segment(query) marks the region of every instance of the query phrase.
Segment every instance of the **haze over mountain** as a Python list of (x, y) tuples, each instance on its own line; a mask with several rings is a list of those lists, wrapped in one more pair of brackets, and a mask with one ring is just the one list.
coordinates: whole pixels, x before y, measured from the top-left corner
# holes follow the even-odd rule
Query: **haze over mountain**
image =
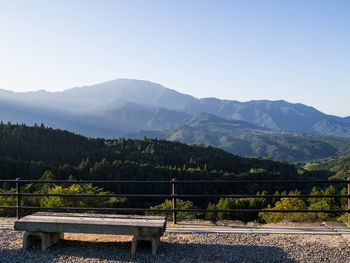
[(192, 115), (182, 112), (167, 110), (178, 108), (187, 103), (196, 99), (188, 95), (182, 94), (170, 89), (165, 88), (160, 85), (146, 81), (120, 79), (112, 81), (108, 81), (100, 84), (71, 89), (60, 92), (49, 92), (41, 90), (33, 92), (16, 92), (0, 90), (1, 106), (0, 119), (6, 122), (9, 121), (16, 123), (26, 123), (30, 124), (43, 122), (47, 125), (57, 128), (63, 128), (75, 132), (90, 136), (113, 138), (125, 135), (126, 133), (143, 129), (156, 129), (164, 127), (168, 127), (175, 122), (179, 122)]
[(147, 81), (123, 79), (117, 79), (90, 86), (86, 86), (74, 88), (59, 92), (49, 92), (42, 90), (30, 92), (13, 92), (4, 90), (0, 90), (0, 95), (2, 99), (10, 101), (32, 105), (38, 105), (50, 108), (70, 111), (76, 113), (83, 113), (97, 110), (101, 107), (105, 109), (113, 108), (121, 105), (127, 102), (131, 102), (142, 105), (154, 107), (161, 107), (171, 109), (175, 109), (180, 108), (185, 105), (198, 99), (164, 87), (158, 84)]
[[(243, 102), (213, 98), (207, 98), (199, 99), (176, 91), (148, 81), (125, 79), (118, 79), (90, 86), (74, 88), (59, 92), (48, 92), (43, 90), (28, 92), (14, 92), (0, 89), (0, 120), (5, 122), (33, 124), (42, 122), (48, 126), (65, 129), (88, 136), (110, 138), (120, 137), (132, 133), (137, 136), (144, 134), (151, 134), (172, 140), (179, 140), (189, 143), (200, 143), (209, 144), (220, 147), (231, 152), (247, 155), (259, 155), (288, 160), (304, 160), (343, 154), (344, 151), (333, 145), (321, 145), (326, 137), (317, 135), (332, 135), (346, 137), (350, 137), (350, 117), (343, 118), (325, 114), (312, 107), (306, 105), (290, 103), (282, 100), (276, 101), (263, 100)], [(338, 142), (347, 143), (348, 139), (342, 138), (333, 139)], [(278, 142), (281, 138), (288, 139), (288, 145)], [(297, 145), (292, 146), (293, 138), (298, 138)], [(260, 147), (252, 147), (253, 143), (264, 145)], [(313, 151), (306, 147), (313, 144)], [(318, 140), (319, 144), (314, 145), (313, 140)], [(310, 153), (302, 155), (302, 151)], [(294, 147), (294, 152), (289, 151)], [(283, 133), (285, 131), (293, 133)], [(292, 132), (304, 133), (297, 134)]]
[(350, 125), (349, 118), (342, 118), (325, 114), (312, 107), (299, 103), (295, 104), (282, 100), (275, 101), (261, 100), (256, 100), (245, 102), (222, 100), (214, 98), (204, 98), (191, 103), (185, 106), (184, 111), (196, 114), (203, 112), (211, 113), (226, 119), (236, 120), (240, 120), (252, 123), (258, 126), (278, 130), (325, 134), (341, 136), (350, 136)]

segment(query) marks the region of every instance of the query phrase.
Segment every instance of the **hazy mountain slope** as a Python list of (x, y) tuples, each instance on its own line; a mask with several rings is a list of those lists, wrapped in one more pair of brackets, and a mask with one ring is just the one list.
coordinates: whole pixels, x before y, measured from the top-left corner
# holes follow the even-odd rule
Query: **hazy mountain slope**
[(90, 86), (79, 87), (66, 90), (59, 92), (49, 92), (41, 90), (33, 92), (13, 92), (4, 90), (0, 90), (0, 96), (5, 100), (30, 104), (43, 106), (54, 109), (68, 110), (74, 112), (82, 112), (91, 111), (95, 109), (112, 103), (117, 100), (124, 100), (142, 105), (172, 109), (178, 108), (197, 99), (191, 96), (179, 93), (179, 92), (164, 87), (158, 84), (147, 81), (123, 79), (117, 79)]
[(294, 104), (282, 100), (278, 101), (267, 101), (267, 100), (243, 102), (225, 100), (221, 100), (214, 98), (206, 98), (188, 104), (182, 108), (184, 111), (196, 114), (203, 112), (211, 113), (226, 119), (233, 120), (240, 120), (255, 124), (255, 125), (276, 130), (303, 132), (342, 136), (350, 136), (350, 126), (344, 123), (348, 121), (336, 116), (327, 115), (311, 107), (301, 104)]
[(107, 137), (118, 137), (125, 133), (117, 133), (115, 130), (99, 126), (98, 123), (85, 121), (73, 113), (69, 113), (47, 108), (40, 106), (29, 105), (22, 103), (5, 101), (0, 98), (0, 121), (5, 123), (9, 122), (14, 123), (32, 125), (36, 124), (40, 125), (42, 123), (46, 126), (54, 128), (58, 128), (75, 132), (75, 133), (93, 137), (103, 137), (104, 134)]
[(105, 82), (96, 85), (79, 88), (75, 88), (62, 92), (62, 95), (68, 95), (72, 98), (78, 98), (81, 100), (89, 102), (99, 106), (105, 105), (117, 99), (123, 99), (137, 104), (156, 107), (160, 107), (170, 109), (177, 109), (183, 105), (198, 100), (190, 95), (183, 94), (171, 89), (166, 88), (161, 85), (147, 81), (124, 79), (118, 79)]
[(350, 123), (350, 116), (346, 117), (345, 116), (342, 120), (347, 123)]
[(321, 134), (328, 135), (341, 136), (350, 137), (350, 123), (347, 123), (346, 120), (342, 121), (329, 119), (325, 119), (320, 121), (313, 125), (313, 130), (318, 133)]
[(212, 114), (204, 113), (203, 112), (198, 115), (190, 119), (186, 120), (185, 124), (192, 127), (203, 128), (205, 128), (210, 127), (215, 129), (216, 127), (220, 132), (221, 130), (222, 129), (230, 130), (239, 129), (264, 129), (257, 126), (247, 122), (241, 121), (230, 121), (217, 116)]
[(156, 132), (144, 131), (134, 134), (130, 134), (131, 138), (155, 137), (184, 142), (190, 144), (202, 144), (211, 145), (239, 155), (248, 156), (260, 156), (289, 161), (301, 161), (342, 155), (350, 153), (350, 139), (330, 136), (316, 135), (292, 132), (281, 132), (264, 129), (258, 127), (241, 121), (231, 121), (208, 114), (202, 113), (192, 119), (188, 120), (181, 126), (171, 129)]
[[(94, 123), (95, 126), (101, 127), (100, 131), (98, 136), (106, 138), (114, 138), (125, 135), (125, 134), (133, 131), (137, 131), (141, 129), (151, 129), (149, 130), (170, 128), (192, 116), (186, 113), (169, 110), (162, 108), (154, 108), (143, 106), (133, 103), (127, 102), (115, 108), (106, 110), (102, 112), (92, 113), (79, 116), (80, 117), (76, 119), (82, 123), (89, 124)], [(108, 129), (107, 133), (101, 129)], [(110, 131), (114, 131), (114, 133), (110, 133)]]
[[(176, 108), (183, 104), (196, 99), (190, 96), (182, 94), (170, 89), (165, 88), (160, 85), (146, 81), (120, 79), (91, 86), (87, 86), (79, 88), (75, 88), (60, 92), (47, 92), (42, 90), (34, 92), (21, 92), (17, 93), (0, 89), (0, 95), (2, 99), (0, 109), (0, 120), (16, 123), (25, 123), (29, 124), (40, 123), (57, 128), (69, 129), (71, 131), (94, 137), (116, 138), (130, 132), (142, 129), (155, 129), (172, 127), (175, 123), (180, 123), (185, 119), (192, 116), (187, 113), (169, 110), (171, 108)], [(167, 108), (160, 108), (165, 105)]]
[(4, 122), (23, 123), (31, 124), (38, 123), (36, 124), (44, 123), (49, 126), (54, 127), (59, 127), (66, 128), (65, 124), (71, 120), (73, 116), (64, 112), (57, 111), (53, 110), (49, 110), (45, 108), (38, 106), (30, 105), (22, 103), (10, 101), (7, 101), (0, 97), (0, 120)]
[[(122, 136), (126, 133), (141, 129), (158, 129), (181, 124), (185, 117), (202, 112), (213, 114), (229, 120), (239, 120), (251, 123), (258, 126), (279, 131), (292, 131), (350, 137), (350, 117), (344, 118), (327, 115), (311, 107), (301, 104), (295, 104), (284, 101), (256, 101), (242, 102), (209, 98), (199, 99), (164, 87), (158, 84), (147, 81), (124, 79), (118, 79), (90, 86), (74, 88), (60, 92), (49, 92), (42, 90), (31, 92), (15, 92), (0, 90), (0, 97), (2, 101), (1, 119), (5, 121), (23, 122), (30, 124), (37, 122), (43, 122), (48, 126), (59, 127), (90, 136), (109, 137)], [(132, 103), (135, 105), (126, 107), (126, 103)], [(25, 106), (29, 110), (20, 110)], [(32, 111), (32, 107), (41, 109)], [(18, 109), (12, 105), (18, 105)]]
[[(17, 92), (2, 90), (0, 88), (0, 97), (3, 102), (7, 102), (19, 105), (24, 105), (37, 108), (38, 107), (44, 110), (55, 110), (61, 112), (70, 113), (74, 113), (73, 108), (67, 101), (69, 101), (69, 99), (60, 96), (60, 92), (48, 92), (44, 90), (33, 91), (27, 92)], [(76, 106), (74, 107), (79, 107), (79, 102), (75, 102)]]
[(175, 109), (186, 103), (196, 100), (195, 98), (164, 87), (158, 84), (147, 81), (123, 79), (118, 79), (116, 80), (108, 81), (95, 85), (69, 89), (61, 92), (57, 92), (53, 94), (57, 100), (57, 98), (64, 100), (68, 107), (81, 112), (85, 112), (94, 111), (103, 106), (106, 110), (106, 105), (113, 107), (116, 101), (126, 101), (150, 107), (161, 107), (169, 109)]

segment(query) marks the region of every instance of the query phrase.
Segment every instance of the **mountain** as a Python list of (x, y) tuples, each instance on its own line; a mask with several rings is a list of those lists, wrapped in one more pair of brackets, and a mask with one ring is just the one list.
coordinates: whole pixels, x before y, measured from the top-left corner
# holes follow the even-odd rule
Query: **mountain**
[(183, 125), (161, 131), (142, 131), (128, 135), (132, 138), (141, 138), (145, 137), (159, 138), (191, 144), (200, 144), (211, 145), (225, 150), (232, 153), (244, 156), (260, 156), (289, 161), (298, 162), (314, 159), (350, 154), (350, 139), (340, 137), (319, 135), (291, 132), (276, 131), (260, 127), (241, 121), (231, 121), (206, 113), (202, 113), (192, 118), (185, 121)]
[(13, 92), (0, 89), (0, 120), (5, 122), (33, 124), (38, 123), (43, 123), (47, 126), (64, 129), (92, 137), (113, 138), (122, 137), (134, 132), (136, 137), (144, 135), (182, 141), (188, 143), (200, 143), (216, 146), (231, 152), (248, 156), (264, 156), (285, 160), (296, 161), (334, 156), (338, 156), (347, 153), (348, 140), (344, 138), (327, 137), (322, 135), (350, 137), (350, 117), (344, 118), (325, 114), (312, 107), (301, 104), (290, 103), (282, 100), (276, 101), (270, 101), (264, 100), (243, 102), (213, 98), (207, 98), (199, 99), (176, 91), (148, 81), (125, 79), (118, 79), (90, 86), (79, 87), (59, 92), (48, 92), (44, 90), (29, 92)]
[(185, 118), (192, 117), (188, 113), (171, 110), (196, 99), (188, 95), (182, 94), (170, 89), (165, 88), (160, 85), (146, 81), (119, 79), (91, 86), (70, 89), (60, 92), (49, 92), (41, 90), (34, 92), (15, 92), (0, 90), (0, 120), (7, 122), (33, 124), (42, 122), (51, 127), (66, 129), (78, 133), (94, 137), (116, 138), (140, 129), (156, 129), (172, 127), (174, 124), (182, 122)]
[(219, 117), (215, 115), (202, 112), (198, 115), (192, 118), (185, 121), (185, 124), (191, 127), (204, 128), (217, 128), (219, 132), (221, 128), (222, 129), (230, 130), (240, 129), (259, 129), (263, 130), (263, 128), (259, 128), (258, 126), (242, 121), (229, 121), (225, 119)]
[(201, 112), (205, 112), (213, 114), (229, 120), (242, 120), (254, 124), (258, 126), (275, 130), (286, 131), (293, 131), (307, 133), (312, 133), (350, 137), (350, 118), (343, 118), (325, 114), (312, 107), (297, 103), (290, 103), (283, 100), (275, 101), (270, 101), (266, 100), (242, 102), (216, 99), (217, 98), (205, 98), (188, 104), (181, 109), (187, 112), (197, 114)]
[(79, 134), (83, 134), (87, 136), (95, 137), (97, 135), (104, 135), (107, 137), (112, 137), (116, 134), (115, 129), (110, 129), (107, 127), (101, 127), (98, 123), (85, 121), (86, 120), (81, 119), (79, 115), (75, 113), (70, 113), (63, 110), (56, 110), (42, 106), (38, 106), (28, 103), (29, 104), (11, 101), (4, 101), (1, 97), (0, 102), (0, 121), (6, 123), (8, 122), (31, 125), (44, 123), (47, 126), (54, 128), (59, 128), (69, 130)]
[[(118, 79), (90, 86), (78, 87), (59, 92), (49, 92), (42, 90), (31, 92), (15, 92), (0, 90), (0, 96), (3, 103), (11, 103), (20, 107), (36, 108), (35, 112), (46, 112), (47, 118), (42, 118), (44, 122), (51, 119), (66, 120), (68, 115), (70, 121), (75, 120), (78, 125), (67, 124), (63, 121), (58, 121), (60, 127), (69, 129), (75, 132), (88, 132), (90, 136), (110, 137), (123, 135), (136, 129), (159, 129), (172, 126), (178, 121), (179, 125), (183, 120), (179, 113), (190, 117), (203, 112), (210, 113), (229, 120), (239, 120), (251, 123), (260, 127), (272, 129), (278, 131), (291, 131), (350, 137), (350, 117), (344, 118), (325, 114), (312, 107), (301, 104), (290, 103), (282, 100), (278, 101), (270, 101), (264, 100), (243, 102), (210, 98), (199, 99), (164, 87), (158, 84), (147, 81), (127, 79)], [(7, 113), (0, 116), (5, 120), (23, 120), (27, 123), (40, 122), (39, 114), (35, 113), (32, 119), (30, 114), (32, 110), (24, 111), (23, 116), (11, 107), (4, 109), (4, 105), (1, 110)], [(135, 110), (135, 104), (141, 107), (145, 107), (145, 111), (154, 111), (161, 109), (164, 115), (162, 123), (153, 125), (151, 114), (146, 115), (148, 120), (133, 124), (131, 120), (140, 121), (139, 111)], [(120, 116), (128, 116), (122, 121), (114, 122)], [(95, 125), (96, 118), (104, 120), (99, 125)], [(166, 123), (167, 116), (169, 113), (169, 123)], [(114, 120), (107, 125), (109, 119)], [(17, 115), (13, 119), (11, 115)], [(28, 118), (32, 122), (27, 122)]]
[(126, 101), (146, 106), (173, 109), (181, 108), (183, 105), (198, 100), (195, 98), (164, 87), (158, 84), (147, 81), (124, 79), (117, 79), (90, 86), (86, 86), (74, 88), (58, 92), (49, 92), (42, 90), (31, 92), (13, 92), (4, 90), (0, 90), (0, 95), (2, 99), (9, 101), (31, 105), (41, 106), (46, 108), (66, 111), (76, 113), (84, 113), (97, 110), (108, 105), (112, 108), (116, 105), (112, 105), (119, 101)]
[(141, 129), (161, 129), (170, 128), (192, 116), (189, 113), (174, 111), (163, 108), (153, 108), (129, 102), (125, 102), (114, 108), (101, 111), (96, 111), (96, 113), (86, 113), (76, 118), (76, 122), (85, 125), (90, 125), (93, 123), (96, 127), (100, 127), (98, 134), (99, 137), (112, 138), (121, 137), (130, 132), (138, 131)]
[(314, 124), (313, 129), (315, 131), (320, 134), (330, 135), (339, 136), (349, 137), (350, 131), (350, 123), (347, 123), (347, 120), (340, 120), (324, 119)]
[(343, 120), (344, 122), (349, 123), (350, 123), (350, 116), (346, 117), (344, 117)]
[(68, 122), (72, 119), (72, 115), (67, 113), (63, 111), (53, 110), (48, 109), (40, 106), (17, 102), (10, 100), (5, 100), (4, 98), (0, 98), (0, 120), (4, 122), (26, 123), (30, 125), (37, 123), (44, 123), (52, 127), (60, 127)]

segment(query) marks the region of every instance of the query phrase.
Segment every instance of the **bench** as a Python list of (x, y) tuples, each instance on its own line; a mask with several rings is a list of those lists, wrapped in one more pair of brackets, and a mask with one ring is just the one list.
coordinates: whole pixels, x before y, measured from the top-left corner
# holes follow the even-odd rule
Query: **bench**
[(152, 245), (152, 254), (155, 255), (160, 242), (160, 238), (164, 233), (166, 226), (166, 222), (165, 217), (159, 216), (118, 215), (110, 214), (69, 213), (38, 212), (31, 215), (26, 216), (16, 221), (14, 225), (14, 230), (19, 231), (25, 231), (23, 238), (23, 249), (27, 249), (32, 246), (33, 242), (39, 239), (41, 240), (41, 249), (44, 251), (59, 240), (64, 238), (64, 233), (78, 233), (101, 234), (128, 235), (133, 235), (131, 252), (133, 256), (136, 252), (138, 241), (142, 240), (151, 241)]

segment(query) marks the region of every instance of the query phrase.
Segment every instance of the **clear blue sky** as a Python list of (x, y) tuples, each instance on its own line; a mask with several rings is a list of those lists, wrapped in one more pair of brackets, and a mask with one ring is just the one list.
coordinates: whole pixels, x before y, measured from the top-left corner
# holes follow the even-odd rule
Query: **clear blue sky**
[(350, 116), (350, 0), (311, 1), (297, 0), (216, 1), (192, 0), (127, 0), (123, 1), (113, 0), (32, 0), (28, 1), (0, 0), (0, 88), (19, 91), (44, 89), (52, 91), (93, 84), (117, 78), (131, 78), (149, 80), (197, 97), (215, 97), (243, 101), (255, 99), (284, 100), (303, 103), (313, 106), (326, 113), (344, 116)]

